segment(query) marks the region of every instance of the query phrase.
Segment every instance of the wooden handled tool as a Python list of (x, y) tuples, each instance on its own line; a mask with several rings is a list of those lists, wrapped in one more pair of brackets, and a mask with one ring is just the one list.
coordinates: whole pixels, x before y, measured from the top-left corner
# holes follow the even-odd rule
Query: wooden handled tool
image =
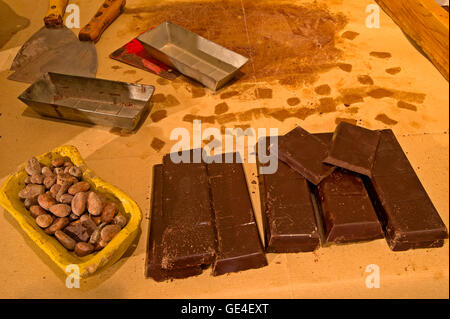
[(48, 27), (58, 27), (63, 25), (63, 18), (67, 4), (68, 4), (68, 0), (49, 0), (49, 7), (47, 12), (44, 18), (45, 25)]
[(126, 0), (106, 0), (100, 8), (95, 15), (85, 27), (80, 30), (79, 35), (79, 39), (82, 41), (90, 41), (97, 42), (100, 38), (102, 34), (111, 23), (121, 14), (126, 3)]

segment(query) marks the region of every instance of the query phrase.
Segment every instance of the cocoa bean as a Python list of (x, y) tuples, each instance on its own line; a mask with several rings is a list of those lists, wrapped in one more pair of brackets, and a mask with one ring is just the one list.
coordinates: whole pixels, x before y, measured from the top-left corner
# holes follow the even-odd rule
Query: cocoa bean
[(92, 232), (91, 236), (89, 240), (89, 243), (94, 245), (97, 244), (100, 239), (100, 229), (98, 228), (96, 229), (95, 229), (93, 233)]
[(94, 251), (94, 247), (92, 244), (83, 242), (78, 242), (75, 246), (75, 253), (80, 257), (86, 256)]
[(76, 166), (73, 166), (69, 168), (68, 173), (73, 176), (77, 178), (78, 179), (80, 179), (82, 176), (82, 172), (80, 168)]
[(84, 181), (82, 181), (73, 185), (68, 189), (68, 193), (72, 195), (75, 195), (76, 193), (83, 192), (87, 192), (90, 188), (90, 184)]
[(51, 169), (49, 167), (45, 166), (43, 168), (42, 166), (41, 174), (45, 176), (49, 176), (54, 174), (53, 173)]
[(116, 203), (110, 203), (106, 204), (102, 212), (101, 218), (102, 222), (109, 223), (111, 223), (112, 222), (117, 211), (117, 206), (114, 204)]
[(117, 215), (114, 219), (114, 224), (115, 224), (121, 227), (122, 228), (127, 224), (127, 220), (125, 216), (121, 215)]
[(38, 160), (34, 157), (31, 157), (27, 162), (25, 167), (25, 171), (31, 176), (33, 175), (37, 175), (41, 173), (41, 165)]
[(52, 235), (57, 231), (62, 229), (68, 225), (69, 224), (69, 220), (67, 217), (64, 217), (60, 218), (56, 218), (53, 222), (49, 227), (45, 229), (45, 232), (50, 235)]
[(63, 185), (64, 184), (69, 184), (69, 186), (73, 184), (78, 182), (78, 179), (69, 174), (63, 173), (57, 175), (57, 184)]
[(50, 189), (56, 182), (56, 175), (52, 174), (53, 175), (49, 175), (44, 178), (43, 185), (47, 188), (45, 189)]
[(68, 235), (62, 231), (60, 230), (59, 230), (55, 232), (55, 236), (58, 240), (66, 249), (70, 250), (74, 250), (76, 243), (77, 242)]
[(43, 183), (45, 176), (41, 174), (34, 174), (36, 175), (32, 175), (30, 179), (31, 183), (36, 184), (43, 184)]
[(103, 208), (103, 204), (100, 198), (96, 193), (91, 191), (91, 192), (88, 193), (87, 206), (89, 213), (95, 216), (99, 216), (102, 212)]
[(56, 216), (59, 217), (66, 217), (70, 214), (71, 210), (71, 208), (69, 205), (65, 204), (57, 204), (52, 206), (51, 206), (49, 210)]
[(51, 206), (55, 205), (56, 203), (55, 199), (50, 195), (51, 194), (46, 193), (38, 196), (38, 202), (41, 207), (46, 210), (49, 210)]
[(120, 226), (116, 225), (112, 224), (114, 225), (108, 225), (104, 227), (101, 231), (101, 240), (105, 242), (109, 242), (119, 233), (121, 229)]
[(58, 193), (61, 188), (61, 185), (57, 184), (54, 184), (50, 189), (51, 196), (56, 199), (56, 197)]
[(66, 204), (70, 205), (72, 201), (74, 196), (66, 193), (61, 196), (60, 197), (60, 202)]
[(53, 217), (51, 215), (47, 214), (43, 214), (38, 216), (37, 216), (35, 220), (36, 220), (37, 225), (42, 228), (46, 228), (50, 226), (51, 225), (53, 221)]
[(29, 208), (31, 216), (35, 218), (41, 215), (43, 215), (47, 213), (41, 206), (35, 205), (33, 205)]
[(37, 202), (37, 198), (28, 198), (24, 200), (24, 204), (25, 208), (30, 209), (31, 206), (39, 204)]
[(59, 189), (57, 194), (56, 195), (56, 200), (60, 202), (61, 202), (61, 196), (65, 194), (70, 186), (70, 184), (66, 182), (65, 181), (62, 185), (61, 183), (61, 188)]
[(21, 199), (24, 199), (31, 198), (29, 199), (36, 198), (41, 194), (44, 194), (45, 192), (45, 188), (43, 185), (29, 184), (26, 187), (20, 191), (19, 194), (18, 194)]
[(80, 193), (76, 193), (73, 199), (71, 204), (73, 213), (79, 216), (81, 216), (84, 212), (86, 208), (88, 193), (84, 192), (78, 192)]
[(62, 157), (58, 157), (58, 158), (53, 159), (51, 163), (53, 167), (59, 167), (63, 165), (65, 161), (66, 160)]

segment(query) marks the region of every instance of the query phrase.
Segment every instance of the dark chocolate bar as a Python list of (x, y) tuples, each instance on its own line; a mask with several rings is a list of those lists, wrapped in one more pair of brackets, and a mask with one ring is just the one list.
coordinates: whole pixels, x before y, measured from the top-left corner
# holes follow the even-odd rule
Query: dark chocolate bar
[(383, 231), (371, 201), (361, 177), (354, 173), (340, 169), (336, 169), (333, 173), (322, 181), (317, 187), (317, 198), (323, 221), (325, 237), (327, 242), (342, 243), (346, 243), (371, 240), (376, 239), (383, 238)]
[(278, 156), (280, 160), (286, 163), (312, 183), (316, 185), (320, 183), (320, 181), (331, 174), (336, 167), (322, 163), (328, 152), (328, 145), (324, 143), (318, 138), (299, 127), (297, 127), (285, 135), (278, 138), (278, 149), (271, 146), (271, 151)]
[(398, 251), (416, 248), (422, 248), (441, 247), (448, 236), (447, 229), (403, 151), (392, 130), (382, 130), (372, 172), (372, 178), (366, 180), (367, 186), (380, 220), (383, 225), (387, 242), (392, 250)]
[[(281, 253), (302, 252), (312, 251), (319, 247), (320, 243), (320, 238), (315, 218), (314, 208), (311, 199), (311, 193), (306, 179), (283, 162), (278, 161), (278, 170), (273, 174), (260, 174), (259, 177), (261, 204), (265, 237), (265, 246), (267, 252)], [(258, 166), (263, 166), (267, 165), (258, 162)], [(266, 142), (268, 146), (269, 139), (267, 137)]]
[(173, 163), (169, 153), (163, 159), (163, 210), (166, 227), (163, 234), (162, 241), (163, 250), (162, 265), (163, 269), (177, 269), (212, 264), (214, 257), (216, 244), (210, 195), (206, 163)]
[(267, 265), (267, 261), (262, 246), (247, 186), (242, 164), (238, 163), (213, 163), (208, 165), (208, 173), (210, 182), (213, 206), (215, 218), (215, 224), (217, 235), (217, 245), (216, 258), (213, 265), (213, 275), (216, 276), (231, 272), (235, 272), (255, 268), (259, 268)]
[[(363, 181), (359, 175), (346, 170), (338, 168), (328, 177), (321, 182), (316, 189), (316, 196), (322, 217), (326, 242), (345, 243), (371, 240), (383, 237), (383, 231)], [(331, 143), (333, 135), (332, 133), (319, 133), (314, 135), (325, 143)]]
[(162, 207), (163, 205), (163, 180), (162, 165), (154, 165), (153, 182), (151, 218), (149, 233), (148, 250), (146, 260), (146, 277), (150, 277), (159, 282), (164, 281), (169, 279), (184, 278), (201, 274), (202, 270), (200, 266), (181, 269), (166, 270), (162, 268), (162, 261), (164, 246), (163, 248), (162, 239), (166, 226)]
[(370, 177), (376, 152), (380, 137), (380, 132), (370, 130), (345, 122), (341, 122), (337, 126), (332, 139), (327, 156), (324, 160), (324, 163), (337, 166), (358, 173), (365, 175)]

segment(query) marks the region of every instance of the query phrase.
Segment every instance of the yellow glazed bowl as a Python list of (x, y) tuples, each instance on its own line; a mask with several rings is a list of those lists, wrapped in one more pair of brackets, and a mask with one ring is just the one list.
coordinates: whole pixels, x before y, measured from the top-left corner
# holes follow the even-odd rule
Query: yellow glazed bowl
[(114, 186), (100, 179), (87, 167), (77, 149), (73, 146), (68, 145), (56, 148), (50, 152), (37, 157), (42, 164), (50, 165), (52, 159), (58, 157), (62, 156), (70, 158), (73, 164), (80, 167), (83, 172), (83, 180), (91, 183), (91, 188), (100, 193), (104, 194), (107, 199), (116, 203), (119, 208), (120, 213), (126, 216), (128, 223), (108, 244), (105, 248), (99, 251), (83, 257), (79, 257), (73, 252), (67, 250), (59, 243), (55, 237), (46, 234), (37, 224), (18, 196), (18, 192), (25, 187), (25, 180), (28, 175), (25, 170), (25, 163), (21, 165), (16, 173), (8, 177), (0, 189), (0, 204), (10, 213), (20, 226), (36, 245), (66, 274), (66, 267), (69, 265), (78, 265), (80, 277), (86, 277), (94, 273), (101, 268), (114, 263), (124, 254), (139, 232), (139, 228), (142, 217), (141, 211), (137, 205), (130, 197)]

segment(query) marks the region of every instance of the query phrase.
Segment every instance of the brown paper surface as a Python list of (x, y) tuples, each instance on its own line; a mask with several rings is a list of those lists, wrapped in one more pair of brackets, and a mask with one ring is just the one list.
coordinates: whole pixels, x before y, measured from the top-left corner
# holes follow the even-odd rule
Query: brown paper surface
[[(366, 28), (366, 7), (374, 1), (349, 0), (318, 1), (327, 4), (330, 12), (343, 14), (348, 20), (346, 25), (338, 31), (335, 45), (342, 53), (335, 66), (318, 74), (310, 83), (289, 85), (277, 82), (277, 70), (272, 70), (273, 77), (266, 80), (247, 74), (248, 78), (236, 82), (215, 93), (196, 85), (182, 77), (171, 83), (155, 75), (109, 59), (109, 54), (145, 30), (152, 22), (148, 20), (158, 5), (158, 1), (128, 0), (126, 11), (110, 27), (96, 45), (99, 58), (98, 78), (151, 84), (156, 87), (153, 111), (136, 134), (40, 118), (16, 98), (29, 85), (5, 79), (11, 72), (4, 68), (0, 71), (0, 181), (31, 156), (46, 152), (59, 145), (72, 144), (78, 148), (90, 168), (105, 180), (119, 187), (136, 200), (144, 215), (138, 240), (118, 262), (90, 278), (82, 280), (80, 289), (65, 288), (65, 279), (19, 228), (17, 224), (4, 209), (0, 209), (0, 251), (0, 297), (5, 298), (418, 298), (449, 298), (449, 256), (448, 239), (443, 248), (396, 252), (390, 251), (384, 239), (366, 243), (324, 247), (312, 253), (284, 254), (268, 254), (269, 267), (216, 277), (210, 276), (210, 268), (198, 277), (161, 283), (143, 277), (150, 212), (152, 166), (160, 161), (175, 142), (170, 140), (170, 132), (178, 126), (192, 131), (191, 119), (200, 116), (203, 120), (203, 127), (229, 127), (278, 128), (281, 135), (298, 125), (312, 132), (332, 132), (340, 119), (351, 120), (370, 129), (392, 128), (447, 227), (449, 223), (449, 145), (448, 132), (449, 106), (448, 83), (425, 57), (420, 54), (387, 15), (381, 12), (379, 29)], [(27, 0), (3, 0), (15, 13), (30, 20), (29, 26), (12, 35), (0, 50), (0, 64), (39, 28), (47, 8), (45, 1), (34, 2), (32, 7)], [(261, 51), (265, 43), (272, 44), (278, 33), (292, 28), (292, 22), (278, 11), (271, 12), (273, 24), (260, 23), (258, 27), (252, 26), (251, 0), (242, 0), (242, 16), (235, 33), (259, 29), (260, 33), (248, 33), (248, 40)], [(258, 223), (261, 231), (261, 214), (257, 181), (255, 164), (246, 164), (245, 169)], [(380, 267), (381, 288), (366, 288), (366, 266), (373, 263)], [(81, 7), (81, 26), (87, 23), (97, 9), (97, 1), (72, 1)], [(357, 78), (362, 75), (369, 75), (375, 84), (362, 84)], [(218, 15), (228, 19), (229, 10), (217, 4)], [(189, 1), (164, 1), (172, 10), (177, 3), (187, 6)], [(340, 36), (346, 31), (358, 32), (353, 40)], [(376, 57), (370, 52), (389, 52), (390, 58)], [(186, 12), (186, 21), (203, 11)], [(358, 101), (347, 108), (344, 103), (353, 97)], [(278, 36), (289, 45), (290, 34)], [(286, 108), (299, 115), (286, 118)], [(272, 1), (280, 7), (288, 2)], [(195, 31), (208, 33), (199, 26)], [(173, 12), (174, 20), (180, 18)], [(195, 26), (195, 19), (188, 23)]]

